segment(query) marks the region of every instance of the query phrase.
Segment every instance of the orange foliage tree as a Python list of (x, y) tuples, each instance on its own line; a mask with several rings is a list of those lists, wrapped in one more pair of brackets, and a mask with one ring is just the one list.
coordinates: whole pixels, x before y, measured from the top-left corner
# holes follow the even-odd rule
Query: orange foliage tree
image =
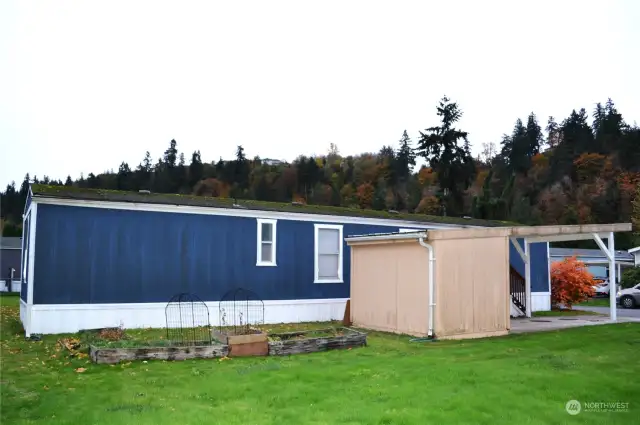
[(584, 263), (580, 261), (574, 256), (551, 264), (551, 302), (553, 306), (563, 305), (570, 310), (574, 304), (584, 301), (594, 295), (593, 280), (593, 275), (588, 270)]
[(365, 183), (358, 186), (356, 194), (358, 201), (359, 206), (364, 209), (372, 207), (374, 194), (375, 189), (374, 186), (368, 183)]

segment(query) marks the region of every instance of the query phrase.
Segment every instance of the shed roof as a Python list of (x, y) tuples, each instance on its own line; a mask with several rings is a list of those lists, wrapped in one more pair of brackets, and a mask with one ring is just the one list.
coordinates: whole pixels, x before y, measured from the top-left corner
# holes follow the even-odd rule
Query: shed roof
[(156, 204), (190, 206), (216, 208), (238, 208), (235, 204), (246, 209), (253, 210), (345, 216), (400, 220), (426, 223), (445, 224), (456, 226), (502, 227), (514, 223), (470, 218), (448, 217), (408, 213), (398, 213), (386, 211), (315, 205), (301, 205), (290, 203), (282, 203), (235, 199), (176, 194), (127, 192), (114, 190), (79, 188), (71, 186), (53, 186), (34, 184), (31, 187), (34, 198), (50, 198), (115, 202)]
[(21, 249), (22, 247), (22, 238), (20, 237), (0, 237), (0, 249)]

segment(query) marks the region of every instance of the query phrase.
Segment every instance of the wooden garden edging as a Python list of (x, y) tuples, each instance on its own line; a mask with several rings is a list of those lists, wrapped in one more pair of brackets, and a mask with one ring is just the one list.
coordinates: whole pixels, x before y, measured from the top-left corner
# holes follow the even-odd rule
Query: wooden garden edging
[(175, 347), (147, 347), (125, 348), (109, 348), (97, 347), (93, 345), (90, 346), (90, 357), (94, 363), (113, 364), (123, 361), (144, 360), (150, 360), (154, 359), (163, 360), (176, 360), (199, 359), (223, 357), (227, 356), (229, 350), (227, 345), (216, 344), (216, 345)]
[[(281, 340), (264, 341), (266, 334), (245, 336), (239, 335), (227, 340), (235, 344), (235, 351), (230, 349), (231, 345), (221, 344), (190, 346), (113, 348), (90, 345), (90, 355), (92, 362), (100, 364), (115, 364), (123, 361), (146, 360), (170, 360), (209, 359), (229, 356), (264, 355), (286, 355), (317, 352), (335, 349), (340, 349), (367, 346), (366, 333), (345, 327), (273, 334), (269, 334), (269, 338), (280, 338)], [(314, 333), (324, 332), (331, 333), (337, 331), (342, 335), (313, 337)], [(308, 338), (303, 337), (310, 334)]]
[(286, 355), (317, 352), (338, 349), (366, 346), (366, 334), (350, 328), (342, 327), (336, 329), (344, 332), (344, 335), (321, 337), (313, 337), (301, 339), (289, 339), (298, 336), (303, 336), (307, 334), (312, 334), (316, 332), (329, 331), (326, 329), (285, 333), (275, 334), (270, 334), (269, 337), (279, 337), (284, 339), (279, 341), (269, 341), (269, 355)]

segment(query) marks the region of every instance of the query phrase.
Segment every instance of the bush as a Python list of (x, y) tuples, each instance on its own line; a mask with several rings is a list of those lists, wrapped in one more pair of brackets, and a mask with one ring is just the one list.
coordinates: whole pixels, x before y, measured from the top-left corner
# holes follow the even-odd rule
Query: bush
[(620, 284), (622, 288), (629, 288), (636, 285), (636, 284), (640, 283), (640, 266), (635, 266), (637, 267), (627, 269), (622, 273), (621, 280)]
[(574, 304), (584, 301), (594, 295), (594, 286), (593, 276), (588, 270), (584, 263), (576, 259), (576, 257), (567, 258), (562, 261), (552, 263), (551, 268), (551, 302), (554, 307), (558, 307), (561, 304), (570, 310)]

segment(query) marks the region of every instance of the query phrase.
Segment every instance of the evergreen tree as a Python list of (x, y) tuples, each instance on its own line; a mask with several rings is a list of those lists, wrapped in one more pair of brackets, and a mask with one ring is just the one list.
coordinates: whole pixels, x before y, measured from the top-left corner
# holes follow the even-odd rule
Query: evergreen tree
[(178, 158), (177, 142), (173, 139), (172, 139), (169, 147), (164, 153), (163, 159), (163, 163), (169, 168), (173, 168), (176, 166), (177, 156)]
[(193, 189), (196, 183), (197, 183), (203, 178), (204, 166), (201, 160), (201, 156), (200, 151), (194, 151), (192, 155), (191, 162), (189, 166), (189, 186)]
[(418, 143), (418, 149), (417, 153), (427, 159), (432, 169), (436, 171), (445, 208), (457, 214), (461, 213), (463, 208), (463, 192), (467, 189), (475, 171), (474, 161), (469, 151), (467, 133), (453, 127), (463, 115), (457, 104), (444, 97), (437, 108), (437, 115), (441, 117), (441, 125), (428, 128), (424, 132), (420, 132), (421, 137)]
[(64, 185), (67, 186), (72, 186), (73, 184), (73, 182), (70, 176), (71, 175), (68, 175), (65, 181)]
[(399, 142), (399, 148), (396, 154), (396, 168), (395, 172), (399, 181), (406, 182), (411, 174), (413, 169), (416, 164), (415, 158), (416, 158), (415, 152), (411, 146), (412, 142), (408, 135), (406, 130), (404, 130), (402, 137)]

